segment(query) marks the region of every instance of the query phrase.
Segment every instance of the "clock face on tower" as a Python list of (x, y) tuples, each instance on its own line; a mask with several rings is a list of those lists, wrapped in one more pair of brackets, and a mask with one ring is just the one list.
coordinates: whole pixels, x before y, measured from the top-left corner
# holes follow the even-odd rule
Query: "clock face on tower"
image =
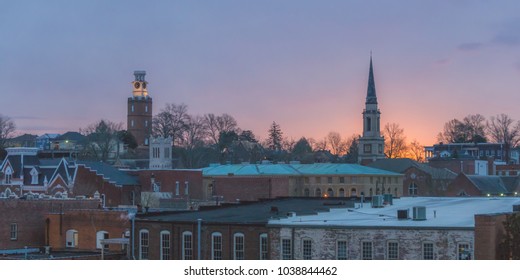
[(138, 83), (137, 81), (134, 85), (135, 88), (138, 89), (139, 89), (140, 85), (139, 81)]

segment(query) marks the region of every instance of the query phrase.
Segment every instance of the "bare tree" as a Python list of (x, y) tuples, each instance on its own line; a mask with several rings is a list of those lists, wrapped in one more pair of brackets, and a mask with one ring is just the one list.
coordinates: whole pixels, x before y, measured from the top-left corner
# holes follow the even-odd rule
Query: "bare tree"
[(350, 163), (357, 163), (358, 161), (358, 147), (360, 135), (353, 134), (353, 135), (346, 140), (347, 152), (346, 157), (346, 161)]
[(174, 145), (178, 145), (180, 142), (187, 127), (188, 122), (190, 117), (187, 111), (187, 106), (184, 104), (177, 105), (172, 103), (173, 104), (166, 104), (165, 108), (158, 114), (153, 118), (152, 125), (152, 131), (154, 136), (171, 137)]
[(92, 124), (83, 129), (80, 129), (80, 133), (81, 133), (87, 136), (87, 143), (85, 146), (85, 156), (99, 160), (105, 161), (109, 158), (111, 154), (116, 152), (119, 144), (119, 133), (122, 129), (123, 125), (122, 123), (116, 123), (106, 120), (99, 120), (101, 121)]
[(342, 139), (340, 134), (337, 132), (331, 132), (326, 136), (328, 146), (330, 147), (330, 150), (333, 155), (337, 155), (337, 156), (345, 154), (347, 150), (347, 142)]
[(5, 149), (7, 140), (13, 136), (14, 132), (16, 129), (15, 123), (8, 117), (0, 114), (0, 150)]
[(385, 153), (388, 158), (401, 158), (406, 156), (407, 147), (406, 144), (406, 138), (404, 134), (404, 129), (400, 128), (398, 124), (394, 123), (387, 123), (384, 128), (383, 133), (385, 140)]
[(492, 116), (487, 123), (487, 131), (489, 136), (491, 140), (497, 143), (504, 143), (504, 148), (505, 158), (507, 162), (509, 162), (510, 154), (509, 156), (510, 149), (515, 148), (519, 144), (520, 140), (520, 122), (516, 122), (507, 115), (505, 114), (501, 114), (496, 116)]
[(424, 148), (418, 141), (414, 139), (410, 144), (408, 153), (410, 158), (416, 161), (420, 162), (424, 162), (425, 160), (425, 155)]
[(450, 120), (449, 122), (445, 123), (443, 132), (439, 133), (438, 138), (438, 142), (451, 143), (469, 143), (473, 142), (476, 143), (487, 142), (485, 130), (486, 130), (485, 117), (479, 114), (473, 115), (468, 115), (461, 121), (457, 119)]
[(230, 132), (232, 131), (238, 133), (237, 128), (237, 122), (232, 116), (227, 114), (223, 114), (219, 116), (215, 116), (214, 114), (205, 114), (204, 117), (206, 128), (207, 126), (208, 136), (213, 144), (218, 144), (220, 135), (223, 132)]

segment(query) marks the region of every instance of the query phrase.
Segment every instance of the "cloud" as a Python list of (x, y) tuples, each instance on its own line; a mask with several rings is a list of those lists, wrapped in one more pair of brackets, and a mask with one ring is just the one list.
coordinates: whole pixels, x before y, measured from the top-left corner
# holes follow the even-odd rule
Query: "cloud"
[(484, 45), (484, 44), (476, 42), (472, 42), (470, 43), (466, 43), (460, 44), (457, 48), (458, 50), (463, 51), (475, 51), (481, 49)]

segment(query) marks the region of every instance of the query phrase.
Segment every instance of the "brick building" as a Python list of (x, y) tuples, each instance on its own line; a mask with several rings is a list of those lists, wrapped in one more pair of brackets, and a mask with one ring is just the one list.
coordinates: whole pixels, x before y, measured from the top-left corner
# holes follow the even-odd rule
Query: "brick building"
[[(138, 215), (135, 222), (134, 256), (138, 259), (198, 259), (198, 252), (200, 248), (200, 258), (205, 260), (218, 259), (241, 259), (248, 260), (269, 259), (269, 241), (268, 230), (266, 226), (269, 219), (290, 215), (294, 213), (307, 214), (313, 214), (333, 208), (353, 207), (353, 203), (347, 199), (293, 198), (267, 200), (249, 203), (231, 204), (225, 204), (219, 207), (207, 208), (196, 211), (176, 213), (152, 213), (144, 215)], [(200, 218), (200, 247), (198, 242), (199, 238), (199, 229), (198, 222)]]
[(444, 168), (435, 168), (422, 163), (417, 162), (410, 159), (402, 158), (404, 159), (387, 159), (379, 160), (367, 165), (370, 167), (382, 169), (393, 172), (404, 174), (402, 190), (403, 196), (443, 196), (445, 193), (448, 185), (455, 179), (456, 175), (454, 172)]
[(215, 165), (202, 169), (204, 181), (205, 198), (210, 199), (217, 199), (232, 202), (238, 200), (255, 200), (264, 198), (287, 197), (351, 197), (370, 196), (379, 194), (390, 193), (397, 197), (402, 196), (403, 175), (388, 171), (355, 164), (335, 164), (327, 163), (305, 164), (266, 164)]
[(505, 259), (501, 251), (500, 245), (505, 236), (504, 223), (507, 217), (511, 213), (497, 213), (495, 214), (481, 214), (475, 216), (475, 259), (484, 260), (488, 260)]
[(36, 199), (32, 200), (8, 199), (0, 199), (0, 211), (3, 215), (0, 215), (0, 250), (15, 249), (25, 248), (25, 246), (32, 247), (39, 247), (48, 246), (50, 242), (50, 237), (47, 228), (46, 216), (48, 213), (65, 211), (73, 209), (99, 209), (101, 202), (100, 200), (86, 199)]
[(127, 131), (131, 133), (135, 138), (139, 146), (148, 146), (152, 127), (152, 105), (153, 105), (151, 96), (148, 93), (147, 87), (148, 83), (145, 79), (146, 71), (134, 71), (133, 91), (132, 96), (128, 98), (127, 107)]
[(517, 196), (520, 191), (520, 176), (513, 177), (511, 176), (490, 176), (468, 175), (461, 173), (448, 185), (446, 192), (446, 196)]
[(520, 203), (520, 198), (502, 198), (498, 199), (480, 198), (432, 198), (407, 197), (393, 200), (393, 204), (382, 207), (371, 207), (368, 203), (361, 207), (357, 205), (355, 209), (333, 209), (329, 212), (311, 216), (295, 216), (269, 222), (269, 237), (271, 241), (271, 259), (309, 259), (318, 260), (337, 259), (382, 260), (386, 259), (415, 260), (425, 259), (440, 260), (474, 259), (474, 247), (479, 245), (475, 239), (475, 215), (510, 211), (513, 205)]

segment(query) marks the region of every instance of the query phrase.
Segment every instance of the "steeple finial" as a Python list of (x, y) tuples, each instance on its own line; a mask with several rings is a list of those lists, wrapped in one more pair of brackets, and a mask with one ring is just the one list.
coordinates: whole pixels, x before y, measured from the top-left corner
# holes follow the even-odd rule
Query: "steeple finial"
[(370, 66), (368, 84), (367, 95), (366, 100), (366, 104), (377, 104), (377, 100), (375, 84), (373, 71), (372, 58), (372, 50), (370, 53)]

